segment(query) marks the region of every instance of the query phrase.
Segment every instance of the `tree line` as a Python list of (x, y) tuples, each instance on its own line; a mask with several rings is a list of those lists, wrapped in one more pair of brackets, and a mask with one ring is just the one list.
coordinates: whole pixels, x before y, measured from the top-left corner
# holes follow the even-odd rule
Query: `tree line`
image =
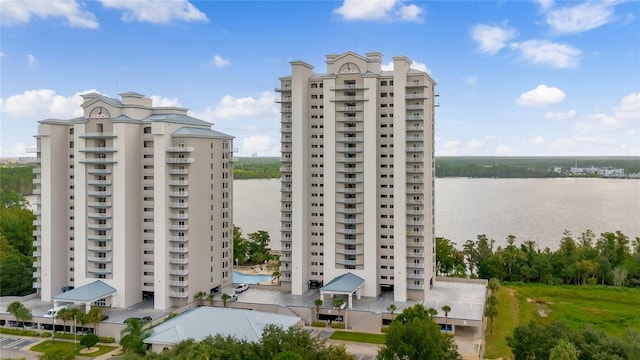
[(16, 192), (6, 192), (0, 188), (0, 296), (12, 295), (23, 296), (33, 292), (32, 278), (33, 268), (33, 222), (36, 218), (30, 209), (24, 196)]
[(33, 165), (15, 165), (17, 166), (0, 164), (0, 190), (6, 193), (13, 192), (21, 194), (31, 194), (33, 187), (32, 181), (33, 179)]
[(575, 239), (569, 231), (565, 231), (557, 250), (553, 251), (549, 248), (539, 249), (535, 241), (527, 240), (517, 245), (515, 236), (509, 234), (506, 246), (494, 248), (495, 240), (489, 238), (485, 235), (478, 235), (476, 240), (467, 240), (460, 249), (450, 240), (443, 238), (436, 238), (436, 253), (437, 271), (439, 276), (474, 277), (487, 279), (496, 278), (502, 282), (507, 281), (537, 282), (548, 284), (571, 284), (575, 285), (596, 284), (622, 286), (640, 286), (640, 236), (631, 239), (620, 231), (603, 233), (598, 236), (589, 229)]

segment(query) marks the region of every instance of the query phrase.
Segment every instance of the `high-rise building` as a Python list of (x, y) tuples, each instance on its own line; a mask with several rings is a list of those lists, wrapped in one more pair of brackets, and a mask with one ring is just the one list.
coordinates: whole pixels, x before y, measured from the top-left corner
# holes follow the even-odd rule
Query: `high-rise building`
[(375, 51), (362, 56), (352, 52), (326, 55), (326, 73), (315, 73), (312, 66), (302, 61), (293, 61), (291, 75), (280, 78), (281, 86), (275, 90), (281, 93), (281, 157), (282, 186), (281, 191), (281, 290), (301, 295), (311, 287), (320, 287), (350, 272), (362, 281), (358, 295), (377, 296), (383, 291), (393, 291), (394, 301), (423, 300), (435, 281), (434, 206), (434, 137), (435, 81), (425, 72), (411, 68), (412, 61), (404, 56), (393, 57), (393, 70), (383, 70), (381, 54)]
[(83, 95), (83, 117), (67, 120), (46, 119), (39, 122), (37, 140), (37, 166), (34, 170), (34, 192), (37, 204), (34, 237), (34, 285), (43, 301), (51, 301), (65, 288), (87, 286), (99, 280), (116, 290), (112, 296), (94, 301), (93, 305), (127, 307), (152, 296), (156, 310), (188, 303), (200, 291), (216, 291), (232, 282), (233, 237), (232, 202), (232, 137), (210, 129), (212, 124), (189, 116), (186, 109), (177, 107), (153, 107), (151, 99), (136, 93), (121, 93), (119, 100), (94, 93)]

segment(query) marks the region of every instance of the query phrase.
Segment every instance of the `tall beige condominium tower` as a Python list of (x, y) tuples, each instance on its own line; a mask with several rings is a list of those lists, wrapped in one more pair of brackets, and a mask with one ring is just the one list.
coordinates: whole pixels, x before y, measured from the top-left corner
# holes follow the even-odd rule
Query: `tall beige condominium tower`
[(291, 75), (280, 78), (281, 123), (282, 160), (281, 231), (281, 289), (294, 294), (301, 294), (311, 287), (321, 287), (350, 272), (362, 281), (358, 295), (377, 296), (383, 291), (393, 291), (394, 301), (423, 300), (435, 282), (434, 202), (434, 100), (436, 83), (428, 74), (411, 68), (412, 61), (404, 56), (393, 57), (393, 70), (382, 70), (382, 53), (370, 52), (363, 56), (352, 52), (326, 55), (327, 73), (315, 73), (312, 66), (302, 61), (293, 61)]
[(34, 170), (34, 192), (37, 196), (37, 205), (34, 236), (34, 285), (43, 301), (51, 301), (67, 286), (79, 287), (100, 281), (115, 289), (115, 295), (94, 301), (94, 305), (126, 307), (152, 296), (156, 310), (187, 304), (198, 291), (215, 291), (232, 282), (232, 137), (210, 129), (212, 124), (187, 115), (187, 109), (176, 107), (153, 107), (151, 99), (129, 91), (116, 99), (96, 94), (83, 95), (83, 117), (67, 120), (48, 119), (39, 122), (37, 141), (37, 166)]

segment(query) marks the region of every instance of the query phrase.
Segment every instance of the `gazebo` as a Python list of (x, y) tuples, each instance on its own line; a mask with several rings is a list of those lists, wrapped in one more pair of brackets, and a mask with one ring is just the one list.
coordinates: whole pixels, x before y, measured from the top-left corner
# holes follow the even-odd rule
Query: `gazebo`
[(355, 292), (357, 299), (361, 299), (362, 287), (365, 280), (349, 272), (336, 277), (324, 286), (320, 288), (320, 299), (324, 301), (324, 295), (327, 294), (332, 297), (337, 294), (342, 295), (348, 295), (348, 308), (352, 310), (352, 297)]
[(55, 308), (59, 302), (71, 302), (75, 304), (81, 304), (85, 305), (85, 312), (89, 311), (93, 302), (109, 297), (113, 297), (116, 293), (116, 289), (105, 283), (100, 280), (98, 280), (66, 292), (61, 293), (53, 298)]

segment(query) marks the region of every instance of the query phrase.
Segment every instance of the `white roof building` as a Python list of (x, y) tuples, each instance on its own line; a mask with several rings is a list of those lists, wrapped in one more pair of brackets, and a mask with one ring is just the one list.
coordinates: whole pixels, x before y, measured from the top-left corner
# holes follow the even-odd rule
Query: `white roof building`
[(300, 317), (241, 309), (213, 307), (201, 307), (188, 311), (153, 328), (153, 334), (143, 341), (152, 345), (152, 351), (159, 351), (185, 340), (190, 339), (200, 341), (207, 337), (216, 335), (229, 336), (253, 342), (260, 341), (264, 328), (269, 325), (276, 325), (285, 328), (293, 326), (301, 326), (305, 323)]

